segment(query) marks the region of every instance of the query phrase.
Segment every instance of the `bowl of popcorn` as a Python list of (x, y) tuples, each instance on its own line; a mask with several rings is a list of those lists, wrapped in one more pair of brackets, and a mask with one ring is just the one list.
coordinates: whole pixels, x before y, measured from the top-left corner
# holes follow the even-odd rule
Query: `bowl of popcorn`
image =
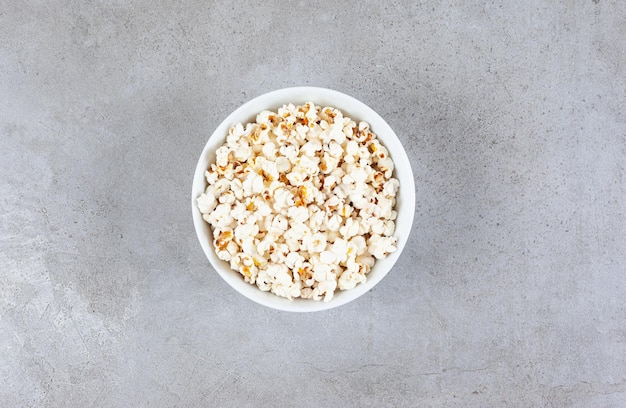
[(198, 239), (211, 265), (230, 286), (251, 300), (274, 309), (297, 312), (320, 311), (345, 304), (365, 294), (386, 276), (398, 259), (409, 237), (415, 209), (415, 189), (410, 162), (401, 143), (389, 125), (374, 110), (352, 97), (334, 90), (312, 87), (294, 87), (273, 91), (251, 100), (234, 111), (218, 126), (203, 149), (195, 171), (192, 190), (192, 213)]

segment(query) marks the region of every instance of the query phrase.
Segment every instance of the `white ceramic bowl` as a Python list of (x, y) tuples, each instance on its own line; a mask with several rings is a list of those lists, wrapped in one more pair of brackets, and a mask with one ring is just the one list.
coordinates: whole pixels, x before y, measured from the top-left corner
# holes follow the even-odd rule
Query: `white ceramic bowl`
[[(407, 242), (411, 230), (415, 208), (415, 189), (410, 162), (401, 143), (389, 125), (372, 109), (354, 98), (334, 90), (314, 87), (293, 87), (273, 91), (252, 99), (231, 113), (217, 128), (210, 137), (201, 154), (194, 175), (192, 191), (192, 213), (197, 236), (204, 251), (212, 266), (229, 285), (246, 297), (262, 305), (276, 309), (295, 312), (319, 311), (336, 307), (347, 303), (363, 295), (381, 281), (394, 266)], [(397, 215), (395, 235), (398, 239), (397, 250), (382, 260), (377, 260), (369, 274), (366, 282), (358, 285), (354, 289), (343, 291), (337, 289), (332, 300), (328, 302), (305, 299), (290, 300), (259, 290), (256, 286), (245, 282), (239, 273), (231, 269), (228, 263), (217, 258), (213, 245), (213, 237), (209, 224), (204, 221), (196, 204), (196, 200), (206, 187), (204, 172), (215, 159), (215, 150), (224, 143), (230, 127), (239, 122), (244, 124), (255, 121), (256, 115), (264, 109), (275, 110), (285, 104), (291, 103), (300, 105), (309, 101), (322, 106), (330, 106), (340, 109), (344, 114), (357, 122), (366, 121), (382, 143), (386, 146), (395, 165), (394, 175), (400, 182), (396, 206)]]

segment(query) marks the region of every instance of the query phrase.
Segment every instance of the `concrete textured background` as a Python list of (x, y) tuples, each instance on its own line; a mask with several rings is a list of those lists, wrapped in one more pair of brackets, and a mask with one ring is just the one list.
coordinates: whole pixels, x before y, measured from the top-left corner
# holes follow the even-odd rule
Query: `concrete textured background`
[[(0, 401), (2, 407), (169, 407), (218, 406), (257, 407), (294, 406), (625, 407), (626, 398), (626, 3), (616, 0), (501, 2), (459, 1), (250, 2), (29, 0), (5, 3), (0, 10)], [(296, 84), (329, 87), (361, 99), (387, 119), (405, 145), (414, 167), (418, 206), (410, 243), (394, 270), (373, 291), (347, 306), (315, 314), (291, 314), (260, 307), (237, 294), (211, 269), (195, 237), (189, 205), (192, 174), (201, 149), (217, 124), (241, 103), (264, 92)]]

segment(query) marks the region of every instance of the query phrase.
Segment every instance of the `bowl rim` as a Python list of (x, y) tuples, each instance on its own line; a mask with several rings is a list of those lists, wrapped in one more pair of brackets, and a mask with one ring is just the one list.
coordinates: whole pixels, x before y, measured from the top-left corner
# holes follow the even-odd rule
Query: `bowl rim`
[[(388, 123), (374, 110), (359, 100), (342, 92), (326, 88), (310, 86), (297, 86), (273, 90), (253, 98), (241, 105), (227, 116), (215, 129), (207, 140), (198, 160), (194, 174), (191, 193), (192, 215), (197, 238), (211, 266), (233, 289), (254, 302), (273, 309), (292, 312), (309, 312), (327, 310), (346, 304), (362, 296), (374, 287), (390, 272), (402, 253), (409, 239), (415, 212), (415, 185), (410, 161), (402, 143)], [(310, 100), (316, 105), (335, 107), (354, 120), (368, 122), (372, 130), (387, 149), (395, 164), (394, 175), (401, 182), (395, 209), (399, 210), (394, 235), (398, 239), (397, 250), (384, 259), (378, 260), (368, 275), (366, 282), (358, 284), (355, 288), (345, 291), (337, 290), (329, 302), (300, 299), (289, 300), (261, 290), (256, 286), (245, 282), (226, 262), (218, 259), (213, 247), (209, 224), (204, 221), (195, 200), (206, 189), (206, 180), (204, 174), (216, 149), (225, 142), (229, 127), (237, 123), (247, 123), (254, 120), (259, 112), (265, 109), (275, 110), (287, 103), (302, 104)], [(402, 167), (400, 172), (398, 164)]]

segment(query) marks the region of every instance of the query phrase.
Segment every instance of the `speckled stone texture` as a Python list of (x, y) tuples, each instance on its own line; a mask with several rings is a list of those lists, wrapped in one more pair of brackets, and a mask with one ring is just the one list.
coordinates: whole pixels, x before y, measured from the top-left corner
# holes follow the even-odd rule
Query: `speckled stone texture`
[[(258, 2), (25, 1), (6, 2), (0, 9), (0, 401), (2, 407), (416, 407), (625, 407), (626, 397), (626, 3), (617, 0), (501, 2), (448, 1)], [(211, 269), (195, 237), (189, 204), (193, 171), (206, 140), (220, 121), (244, 101), (268, 91), (297, 84), (334, 88), (366, 102), (387, 120), (404, 144), (412, 162), (417, 192), (417, 208), (410, 242), (394, 270), (371, 292), (344, 307), (314, 314), (291, 314), (260, 307), (237, 294)]]

